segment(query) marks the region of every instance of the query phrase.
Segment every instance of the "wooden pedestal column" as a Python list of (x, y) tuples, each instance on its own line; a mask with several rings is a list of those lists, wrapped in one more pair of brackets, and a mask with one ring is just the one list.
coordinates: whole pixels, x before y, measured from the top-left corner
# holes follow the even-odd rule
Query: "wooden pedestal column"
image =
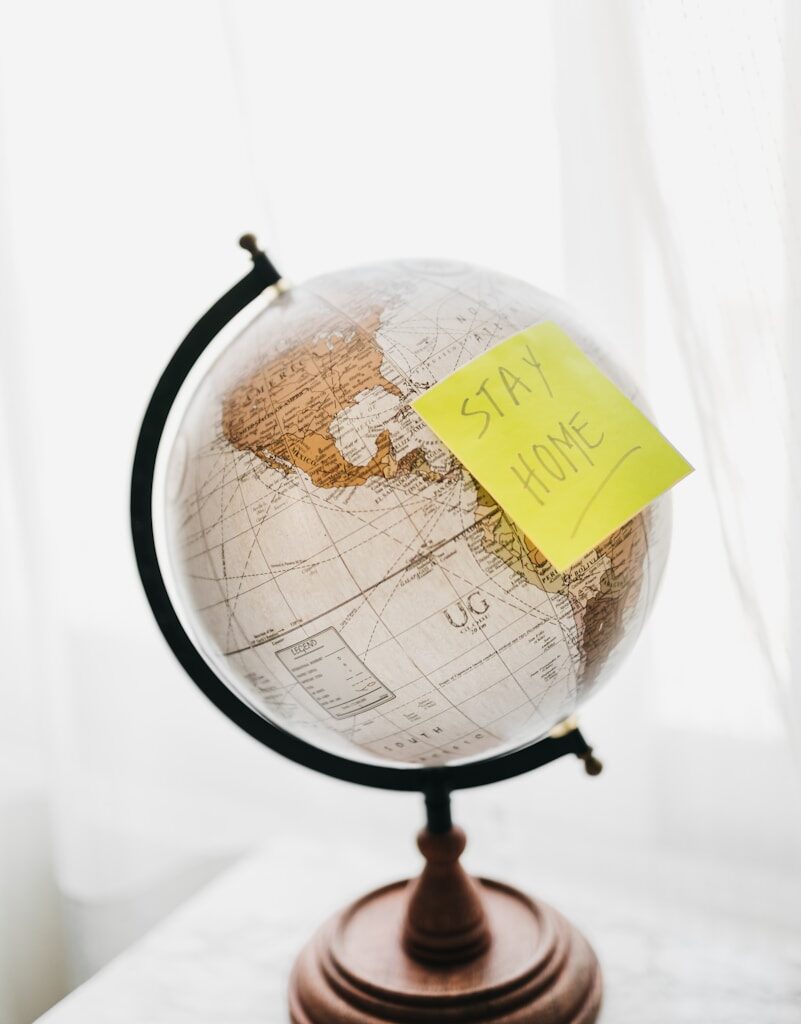
[(368, 894), (336, 915), (319, 930), (297, 959), (290, 982), (290, 1011), (293, 1024), (373, 1024), (377, 1022), (492, 1022), (509, 1024), (589, 1024), (596, 1019), (601, 999), (601, 976), (596, 956), (583, 936), (557, 911), (501, 883), (468, 877), (458, 861), (466, 843), (463, 831), (455, 827), (439, 834), (423, 830), (417, 840), (427, 864), (418, 880), (392, 884)]

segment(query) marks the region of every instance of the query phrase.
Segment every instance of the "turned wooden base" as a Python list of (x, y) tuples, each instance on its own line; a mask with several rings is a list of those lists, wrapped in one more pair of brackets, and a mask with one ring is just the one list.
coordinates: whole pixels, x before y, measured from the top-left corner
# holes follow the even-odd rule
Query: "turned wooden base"
[(601, 998), (601, 976), (597, 959), (584, 937), (554, 909), (496, 881), (470, 879), (457, 863), (465, 839), (459, 829), (440, 837), (422, 832), (419, 842), (429, 861), (420, 880), (395, 883), (364, 896), (324, 925), (300, 954), (290, 979), (290, 1011), (293, 1024), (374, 1024), (378, 1022), (492, 1022), (508, 1024), (588, 1024), (596, 1020)]

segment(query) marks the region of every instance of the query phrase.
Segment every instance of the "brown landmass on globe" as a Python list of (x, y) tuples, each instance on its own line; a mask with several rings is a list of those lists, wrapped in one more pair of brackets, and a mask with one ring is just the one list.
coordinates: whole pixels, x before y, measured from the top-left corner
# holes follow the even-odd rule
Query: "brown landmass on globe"
[[(575, 618), (582, 666), (579, 682), (585, 695), (592, 686), (609, 656), (623, 635), (625, 612), (637, 603), (643, 579), (643, 565), (647, 552), (645, 510), (610, 536), (566, 573), (559, 572), (505, 513), (486, 490), (476, 482), (477, 508), (485, 547), (530, 583), (548, 593), (561, 593), (569, 597)], [(603, 572), (596, 590), (584, 596), (582, 582), (600, 557), (611, 563)]]
[(596, 681), (609, 655), (622, 638), (624, 613), (637, 603), (644, 578), (643, 565), (647, 555), (647, 518), (651, 511), (646, 508), (599, 545), (596, 551), (609, 558), (611, 565), (602, 578), (600, 591), (588, 600), (584, 609), (584, 626), (582, 642), (583, 667), (582, 684), (586, 694)]
[(288, 474), (295, 468), (306, 473), (314, 485), (321, 488), (357, 487), (376, 475), (389, 478), (418, 468), (426, 461), (421, 450), (412, 451), (398, 461), (394, 456), (389, 431), (383, 431), (375, 438), (376, 453), (365, 466), (353, 464), (342, 454), (330, 429), (336, 416), (356, 403), (359, 394), (377, 386), (398, 397), (401, 391), (380, 371), (384, 355), (374, 336), (380, 322), (380, 311), (373, 310), (359, 322), (350, 322), (295, 346), (261, 366), (232, 390), (223, 403), (222, 426), (224, 435), (238, 450), (250, 451), (273, 468)]

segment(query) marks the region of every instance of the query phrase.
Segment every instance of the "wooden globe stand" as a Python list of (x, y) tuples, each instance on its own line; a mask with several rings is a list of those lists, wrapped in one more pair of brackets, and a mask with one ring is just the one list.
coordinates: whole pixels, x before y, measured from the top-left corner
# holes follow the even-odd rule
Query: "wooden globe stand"
[(375, 1024), (379, 1022), (492, 1022), (508, 1024), (589, 1024), (596, 1019), (601, 1001), (601, 975), (597, 958), (583, 935), (557, 911), (505, 884), (468, 876), (458, 861), (466, 843), (464, 831), (451, 825), (447, 806), (434, 815), (429, 803), (429, 826), (418, 835), (418, 845), (427, 863), (418, 879), (391, 884), (365, 895), (324, 924), (297, 958), (290, 981), (289, 1001), (292, 1024)]

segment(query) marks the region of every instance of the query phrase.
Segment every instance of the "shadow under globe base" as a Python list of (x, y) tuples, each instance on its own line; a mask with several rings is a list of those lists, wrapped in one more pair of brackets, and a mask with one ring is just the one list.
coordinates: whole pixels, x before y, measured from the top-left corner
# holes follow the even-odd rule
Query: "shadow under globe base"
[(395, 883), (369, 893), (340, 912), (319, 930), (297, 958), (290, 981), (290, 1013), (293, 1024), (374, 1024), (378, 1022), (493, 1022), (507, 1024), (590, 1024), (596, 1019), (601, 1001), (601, 971), (596, 957), (585, 937), (556, 910), (504, 884), (467, 875), (458, 861), (466, 843), (463, 830), (454, 827), (440, 834), (423, 829), (417, 841), (427, 863), (419, 879)]

